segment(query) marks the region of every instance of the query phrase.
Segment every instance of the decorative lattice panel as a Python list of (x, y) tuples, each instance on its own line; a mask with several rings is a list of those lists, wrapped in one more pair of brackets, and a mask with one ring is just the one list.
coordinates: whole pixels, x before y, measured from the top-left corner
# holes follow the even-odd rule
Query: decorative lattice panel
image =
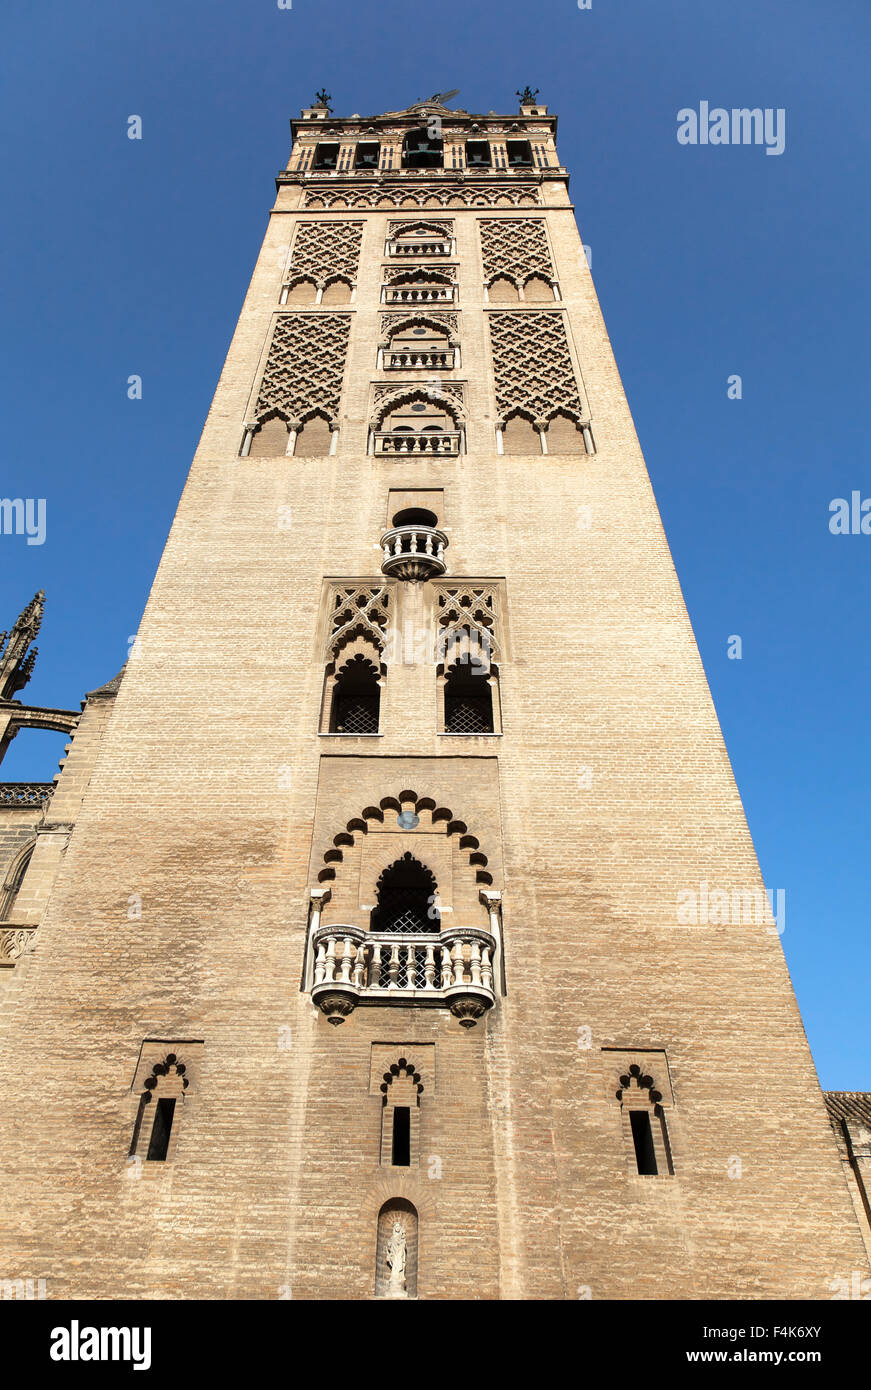
[(403, 185), (395, 188), (354, 187), (306, 190), (305, 206), (312, 209), (334, 207), (359, 208), (375, 208), (379, 207), (400, 208), (499, 207), (541, 206), (541, 195), (537, 188), (524, 189), (515, 185), (491, 186), (484, 188), (434, 188), (430, 185), (416, 186)]
[(402, 265), (386, 268), (384, 272), (384, 283), (390, 285), (400, 284), (413, 278), (430, 283), (441, 283), (448, 282), (456, 284), (457, 278), (457, 269), (455, 265), (449, 264), (443, 264), (434, 265), (426, 264)]
[(329, 650), (334, 652), (341, 639), (356, 631), (366, 632), (374, 639), (380, 650), (385, 645), (390, 612), (391, 586), (382, 584), (361, 585), (349, 584), (337, 584), (331, 586), (329, 593), (330, 616)]
[(352, 281), (356, 279), (362, 240), (362, 223), (341, 222), (306, 222), (299, 226), (293, 243), (291, 264), (287, 276), (288, 282), (301, 275), (311, 276), (321, 288), (330, 276), (343, 275)]
[(438, 221), (414, 219), (415, 220), (406, 219), (401, 221), (393, 221), (389, 223), (388, 234), (391, 239), (406, 233), (433, 235), (440, 235), (445, 238), (453, 237), (453, 220)]
[(479, 222), (485, 278), (488, 285), (498, 276), (506, 276), (516, 283), (523, 283), (530, 275), (539, 274), (550, 282), (555, 278), (543, 222), (537, 219), (513, 219), (484, 219)]
[(546, 422), (560, 409), (580, 420), (582, 414), (582, 403), (570, 354), (562, 314), (553, 312), (528, 310), (496, 312), (489, 315), (495, 387), (498, 410), (503, 420), (514, 410), (523, 409), (536, 421)]
[(316, 314), (287, 314), (278, 319), (269, 352), (256, 407), (258, 419), (271, 409), (279, 409), (297, 428), (305, 412), (321, 409), (333, 425), (337, 423), (350, 327), (350, 316), (341, 314), (320, 313)]
[(494, 585), (449, 583), (436, 588), (436, 610), (441, 658), (449, 664), (458, 659), (473, 659), (484, 664), (498, 659), (499, 653), (497, 629), (500, 621), (499, 594)]
[(373, 389), (373, 418), (381, 418), (388, 412), (383, 408), (385, 400), (395, 407), (411, 396), (421, 399), (424, 394), (434, 406), (444, 401), (450, 401), (458, 408), (459, 414), (463, 415), (464, 394), (462, 384), (439, 380), (437, 386), (423, 387), (418, 383), (410, 382), (406, 385), (376, 385)]

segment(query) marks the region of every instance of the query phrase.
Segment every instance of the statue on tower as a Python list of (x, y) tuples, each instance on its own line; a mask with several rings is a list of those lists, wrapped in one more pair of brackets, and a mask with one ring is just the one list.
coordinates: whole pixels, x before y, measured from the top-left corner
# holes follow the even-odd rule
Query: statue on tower
[(521, 107), (527, 105), (534, 105), (539, 94), (539, 89), (532, 90), (527, 83), (522, 92), (519, 90), (515, 91), (519, 99)]
[(401, 1221), (397, 1220), (393, 1224), (392, 1231), (386, 1247), (386, 1260), (390, 1273), (388, 1284), (388, 1293), (394, 1296), (400, 1296), (407, 1293), (406, 1267), (407, 1261), (407, 1240), (405, 1228)]
[(330, 109), (331, 95), (325, 91), (325, 87), (316, 92), (316, 105), (325, 107), (329, 110)]
[(8, 701), (27, 684), (32, 673), (38, 649), (32, 645), (39, 631), (44, 610), (45, 594), (41, 589), (23, 611), (10, 631), (0, 633), (0, 701)]

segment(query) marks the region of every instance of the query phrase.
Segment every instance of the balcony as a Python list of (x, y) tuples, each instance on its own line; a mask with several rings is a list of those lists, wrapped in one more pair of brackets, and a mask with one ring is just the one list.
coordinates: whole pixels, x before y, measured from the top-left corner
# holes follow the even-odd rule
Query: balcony
[(446, 569), (444, 551), (449, 543), (447, 536), (435, 527), (421, 524), (399, 525), (384, 533), (381, 539), (383, 555), (381, 568), (384, 574), (415, 582), (444, 574)]
[(471, 1028), (495, 1003), (493, 960), (497, 942), (489, 932), (476, 928), (457, 928), (429, 934), (371, 933), (349, 926), (327, 926), (317, 931), (312, 941), (314, 960), (312, 999), (331, 1023), (339, 1026), (358, 1004), (447, 1007), (463, 1028)]
[(387, 250), (390, 257), (417, 257), (450, 256), (452, 247), (451, 240), (447, 238), (431, 237), (422, 237), (417, 239), (392, 239), (387, 241)]
[(425, 431), (420, 433), (409, 430), (395, 430), (374, 432), (374, 451), (376, 455), (428, 455), (457, 456), (460, 452), (460, 431)]
[(455, 352), (453, 348), (411, 348), (407, 349), (387, 349), (384, 353), (384, 369), (395, 369), (412, 370), (423, 369), (431, 371), (442, 370), (452, 370), (455, 363)]
[(442, 284), (428, 285), (413, 284), (415, 285), (384, 286), (384, 302), (388, 304), (411, 305), (449, 303), (454, 303), (455, 286)]

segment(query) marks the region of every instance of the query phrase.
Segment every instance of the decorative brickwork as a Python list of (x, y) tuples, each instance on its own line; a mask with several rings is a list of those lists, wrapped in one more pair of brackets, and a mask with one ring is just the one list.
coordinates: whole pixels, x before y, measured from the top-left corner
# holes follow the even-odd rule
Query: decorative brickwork
[(380, 332), (384, 347), (394, 334), (404, 329), (416, 326), (423, 326), (446, 330), (451, 342), (455, 341), (458, 331), (459, 315), (454, 312), (428, 308), (424, 310), (387, 312), (380, 314)]
[(362, 240), (362, 222), (326, 222), (312, 221), (300, 224), (295, 233), (287, 279), (289, 284), (299, 276), (310, 276), (319, 288), (323, 288), (333, 276), (344, 276), (352, 282), (356, 279)]
[(325, 413), (331, 425), (337, 425), (350, 328), (349, 315), (324, 313), (313, 315), (290, 313), (281, 315), (277, 320), (260, 388), (255, 412), (258, 419), (273, 411), (289, 422), (292, 428), (298, 428), (306, 416), (317, 410)]
[(541, 197), (537, 188), (522, 188), (515, 186), (434, 188), (430, 185), (403, 185), (388, 188), (366, 187), (307, 188), (305, 192), (305, 207), (310, 209), (325, 208), (407, 208), (498, 207), (540, 206)]
[(483, 219), (479, 223), (485, 280), (488, 285), (498, 276), (505, 276), (520, 287), (531, 275), (541, 275), (551, 284), (555, 277), (547, 241), (544, 222), (539, 219), (500, 219)]
[(492, 312), (489, 317), (495, 389), (498, 409), (503, 422), (517, 409), (542, 426), (559, 411), (564, 411), (577, 420), (582, 418), (583, 408), (571, 358), (562, 313), (535, 310), (518, 312)]

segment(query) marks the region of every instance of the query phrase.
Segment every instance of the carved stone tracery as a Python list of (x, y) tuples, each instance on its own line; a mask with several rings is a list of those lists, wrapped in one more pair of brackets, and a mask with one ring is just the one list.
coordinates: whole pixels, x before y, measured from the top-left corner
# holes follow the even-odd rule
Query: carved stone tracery
[(271, 412), (284, 418), (291, 429), (299, 429), (305, 418), (315, 412), (323, 412), (333, 429), (337, 429), (350, 325), (350, 315), (333, 313), (303, 314), (291, 313), (280, 317), (276, 324), (259, 392), (255, 413), (260, 421)]
[(484, 268), (485, 283), (489, 286), (498, 277), (506, 277), (519, 287), (533, 275), (539, 275), (553, 285), (555, 277), (543, 221), (539, 219), (503, 219), (482, 219), (479, 224)]
[(329, 280), (336, 277), (344, 277), (352, 283), (356, 280), (362, 239), (362, 223), (349, 221), (329, 222), (310, 221), (298, 226), (293, 244), (291, 263), (286, 278), (289, 284), (303, 277), (311, 279), (322, 290)]
[(336, 584), (331, 587), (328, 601), (331, 609), (330, 632), (328, 638), (328, 657), (334, 660), (359, 637), (372, 644), (381, 654), (386, 646), (392, 593), (390, 585), (374, 583), (364, 585)]
[(521, 187), (514, 185), (492, 185), (485, 187), (454, 187), (434, 188), (430, 185), (389, 187), (364, 187), (308, 188), (305, 193), (305, 206), (312, 209), (333, 207), (342, 208), (415, 207), (424, 208), (523, 206), (541, 206), (541, 196), (537, 187)]
[(437, 589), (437, 619), (439, 630), (438, 646), (442, 664), (449, 665), (457, 661), (472, 659), (487, 666), (499, 659), (497, 632), (499, 617), (499, 604), (498, 593), (495, 586), (451, 583)]
[(392, 337), (401, 330), (420, 326), (432, 328), (437, 331), (441, 329), (446, 332), (451, 346), (456, 346), (458, 341), (458, 317), (456, 313), (428, 309), (410, 310), (382, 314), (380, 318), (380, 346), (387, 348)]
[(562, 412), (579, 422), (584, 416), (582, 401), (569, 349), (563, 317), (560, 312), (536, 310), (500, 311), (489, 314), (490, 333), (497, 405), (501, 426), (512, 412), (520, 410), (539, 428), (546, 428), (548, 420)]

